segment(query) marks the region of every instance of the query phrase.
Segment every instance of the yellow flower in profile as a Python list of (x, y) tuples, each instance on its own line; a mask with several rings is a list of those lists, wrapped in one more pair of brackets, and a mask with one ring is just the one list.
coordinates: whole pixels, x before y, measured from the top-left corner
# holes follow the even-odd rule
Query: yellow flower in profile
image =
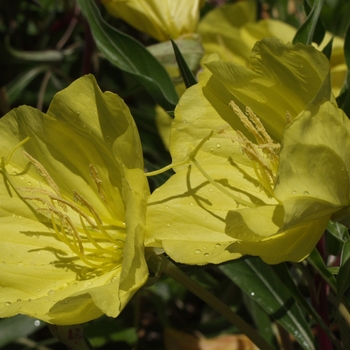
[(110, 13), (114, 16), (122, 19), (132, 26), (139, 30), (148, 34), (159, 41), (166, 41), (170, 39), (176, 39), (185, 34), (190, 34), (195, 32), (199, 18), (199, 11), (205, 0), (117, 0), (102, 0), (103, 4)]
[(143, 172), (143, 157), (138, 132), (128, 108), (118, 96), (109, 92), (102, 93), (93, 76), (86, 76), (77, 80), (64, 90), (56, 94), (46, 114), (25, 105), (11, 111), (0, 120), (1, 179), (0, 183), (1, 257), (0, 280), (1, 285), (0, 306), (0, 318), (23, 314), (55, 324), (64, 325), (83, 323), (105, 314), (115, 318), (132, 296), (146, 281), (148, 274), (143, 248), (146, 201), (149, 194), (148, 184)]
[(347, 169), (350, 161), (347, 157), (346, 146), (342, 149), (337, 144), (350, 142), (349, 133), (349, 123), (341, 112), (332, 102), (331, 92), (328, 59), (311, 46), (284, 44), (276, 38), (266, 38), (256, 44), (253, 50), (250, 65), (252, 69), (229, 62), (224, 62), (214, 55), (205, 63), (206, 68), (200, 76), (198, 84), (191, 87), (183, 94), (175, 111), (175, 117), (172, 127), (170, 149), (176, 174), (152, 194), (148, 204), (146, 226), (146, 245), (163, 248), (168, 255), (177, 262), (192, 264), (220, 263), (247, 254), (259, 256), (267, 263), (278, 263), (282, 261), (300, 261), (308, 255), (322, 234), (331, 215), (349, 204)]
[[(240, 1), (233, 4), (226, 4), (211, 11), (200, 21), (198, 28), (198, 32), (201, 36), (204, 49), (207, 55), (213, 53), (218, 53), (223, 60), (227, 61), (231, 61), (248, 66), (250, 63), (250, 54), (255, 42), (266, 37), (276, 36), (285, 43), (292, 42), (297, 30), (290, 25), (279, 20), (271, 19), (264, 19), (256, 22), (257, 5), (256, 1)], [(335, 95), (337, 96), (344, 84), (347, 72), (343, 47), (344, 47), (344, 40), (337, 36), (333, 38), (332, 54), (330, 60), (332, 88)], [(317, 49), (321, 51), (331, 39), (332, 35), (327, 32), (323, 41)]]

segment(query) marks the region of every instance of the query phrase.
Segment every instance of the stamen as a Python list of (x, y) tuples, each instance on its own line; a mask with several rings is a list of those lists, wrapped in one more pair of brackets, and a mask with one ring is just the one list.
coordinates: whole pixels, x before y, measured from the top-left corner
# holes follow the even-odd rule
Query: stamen
[(9, 153), (6, 157), (5, 159), (5, 163), (8, 164), (10, 161), (14, 152), (20, 147), (30, 140), (30, 137), (29, 136), (27, 137), (17, 144)]
[(118, 241), (116, 240), (108, 234), (106, 230), (104, 229), (102, 221), (98, 214), (92, 206), (79, 194), (75, 191), (73, 191), (74, 193), (74, 198), (79, 201), (82, 205), (87, 207), (90, 211), (94, 218), (96, 222), (97, 227), (103, 234), (111, 243), (118, 244)]
[[(33, 187), (18, 187), (17, 190), (22, 192), (24, 196), (22, 195), (23, 200), (38, 202), (36, 210), (51, 218), (52, 226), (56, 234), (57, 239), (66, 244), (73, 254), (90, 268), (94, 270), (94, 274), (110, 270), (122, 259), (125, 236), (120, 230), (120, 226), (105, 226), (102, 221), (101, 217), (91, 204), (82, 196), (77, 191), (73, 191), (74, 200), (80, 204), (76, 204), (67, 199), (63, 198), (57, 185), (42, 164), (26, 152), (22, 153), (31, 163), (39, 174), (46, 180), (52, 191), (46, 189)], [(103, 191), (102, 182), (98, 175), (97, 169), (91, 164), (89, 164), (90, 172), (96, 184), (101, 199), (106, 202)], [(68, 208), (79, 215), (80, 225), (77, 226), (70, 216), (64, 213), (68, 213)], [(114, 237), (106, 231), (112, 228)], [(87, 208), (88, 212), (84, 212), (82, 207)]]
[(27, 152), (23, 151), (23, 155), (27, 158), (29, 159), (29, 160), (33, 165), (39, 174), (41, 176), (45, 179), (48, 184), (58, 196), (62, 196), (61, 195), (59, 188), (52, 178), (41, 163), (30, 155)]
[(266, 131), (263, 125), (260, 120), (256, 115), (251, 109), (250, 107), (246, 107), (246, 116), (234, 101), (230, 101), (229, 105), (240, 119), (246, 128), (255, 138), (259, 147), (274, 163), (278, 164), (278, 156), (277, 152), (279, 151), (280, 145), (273, 142), (272, 138), (270, 136)]
[(97, 225), (100, 224), (102, 224), (102, 221), (99, 215), (90, 203), (76, 191), (74, 190), (73, 192), (74, 196), (74, 200), (87, 208), (93, 216), (95, 220)]
[(237, 135), (237, 141), (240, 143), (242, 151), (248, 156), (248, 158), (258, 163), (266, 173), (271, 179), (273, 183), (275, 180), (275, 176), (271, 169), (265, 160), (261, 155), (256, 146), (250, 141), (238, 130), (236, 131)]
[(292, 118), (290, 113), (288, 110), (286, 113), (286, 121), (287, 125), (291, 123), (292, 122)]
[(90, 162), (89, 167), (91, 176), (93, 179), (97, 187), (100, 198), (105, 202), (106, 202), (106, 200), (103, 189), (102, 184), (102, 180), (99, 178), (97, 170)]
[[(146, 177), (158, 175), (173, 168), (181, 166), (186, 164), (190, 162), (196, 155), (200, 149), (204, 144), (206, 142), (213, 136), (214, 132), (213, 130), (204, 138), (203, 138), (193, 151), (189, 152), (189, 153), (185, 158), (185, 159), (179, 162), (168, 165), (158, 170), (151, 172), (145, 173)], [(222, 130), (220, 129), (219, 133)]]

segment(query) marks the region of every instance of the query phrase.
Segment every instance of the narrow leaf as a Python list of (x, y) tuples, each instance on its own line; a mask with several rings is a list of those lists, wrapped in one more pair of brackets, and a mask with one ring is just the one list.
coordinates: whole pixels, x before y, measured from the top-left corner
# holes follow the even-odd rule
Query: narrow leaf
[(320, 316), (306, 299), (297, 287), (294, 282), (285, 263), (272, 266), (273, 269), (283, 284), (289, 291), (295, 299), (314, 319), (323, 329), (331, 340), (337, 349), (341, 350), (342, 348), (338, 340), (330, 330), (327, 325)]
[(115, 66), (131, 75), (149, 92), (156, 102), (162, 106), (166, 110), (173, 110), (178, 100), (178, 96), (169, 76), (163, 67), (148, 51), (145, 47), (131, 37), (117, 30), (104, 21), (97, 6), (93, 0), (76, 0), (82, 10), (90, 25), (93, 36), (97, 46), (107, 59)]
[(309, 256), (307, 260), (313, 267), (322, 277), (327, 283), (335, 293), (337, 293), (336, 284), (335, 278), (327, 268), (327, 267), (324, 263), (322, 258), (317, 250), (318, 249), (313, 249)]
[[(300, 43), (307, 44), (305, 45), (310, 45), (313, 41), (317, 24), (321, 11), (323, 4), (323, 0), (315, 0), (312, 8), (306, 20), (303, 24), (298, 30), (293, 40), (293, 44)], [(316, 41), (319, 41), (319, 37), (318, 40)], [(323, 30), (324, 32), (324, 27)]]
[(49, 70), (51, 68), (47, 65), (41, 65), (35, 67), (28, 70), (23, 74), (17, 77), (9, 83), (6, 86), (6, 92), (8, 100), (10, 105), (14, 103), (21, 95), (22, 93), (34, 78), (38, 76), (40, 74), (45, 72)]
[(181, 74), (185, 84), (186, 88), (188, 88), (197, 83), (197, 82), (193, 74), (187, 64), (181, 53), (177, 45), (174, 41), (170, 39), (173, 47), (177, 63)]
[(247, 259), (234, 261), (220, 266), (221, 271), (226, 275), (260, 306), (287, 331), (294, 336), (303, 349), (314, 349), (313, 339), (310, 328), (300, 310), (293, 297), (285, 286), (280, 281), (270, 266), (264, 263), (258, 258), (253, 257)]
[(331, 56), (332, 50), (333, 41), (334, 37), (332, 37), (327, 44), (323, 49), (322, 52), (328, 59), (329, 61)]
[(339, 302), (343, 296), (345, 292), (350, 286), (350, 240), (349, 240), (345, 242), (345, 243), (342, 250), (340, 267), (337, 278), (337, 289), (338, 293), (337, 296)]
[[(345, 36), (344, 45), (344, 52), (345, 60), (348, 70), (350, 70), (350, 25), (349, 25), (346, 32)], [(349, 81), (348, 82), (349, 84)]]

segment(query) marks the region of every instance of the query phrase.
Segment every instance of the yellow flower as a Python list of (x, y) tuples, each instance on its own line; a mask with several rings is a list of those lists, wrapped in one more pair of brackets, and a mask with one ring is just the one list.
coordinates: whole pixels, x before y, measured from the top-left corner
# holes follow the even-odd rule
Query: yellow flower
[(159, 41), (166, 41), (170, 39), (176, 39), (185, 34), (194, 33), (196, 29), (199, 18), (199, 13), (200, 7), (204, 5), (205, 0), (118, 0), (102, 0), (103, 4), (112, 15), (122, 19), (137, 29), (150, 35)]
[(92, 75), (79, 79), (54, 97), (47, 114), (26, 105), (13, 110), (0, 120), (1, 181), (0, 186), (0, 218), (1, 222), (0, 239), (1, 260), (0, 275), (1, 292), (0, 299), (0, 317), (8, 317), (18, 314), (24, 314), (58, 325), (76, 324), (85, 322), (105, 314), (115, 318), (136, 291), (145, 283), (148, 273), (143, 251), (145, 211), (149, 190), (143, 171), (142, 151), (137, 130), (127, 106), (118, 96), (109, 92), (102, 93)]
[[(256, 21), (257, 6), (255, 1), (240, 1), (233, 4), (227, 4), (210, 11), (200, 22), (198, 28), (198, 33), (202, 36), (202, 41), (206, 54), (217, 52), (224, 61), (232, 61), (244, 65), (250, 65), (250, 54), (255, 42), (265, 37), (276, 36), (285, 43), (292, 41), (296, 33), (295, 28), (281, 21), (272, 19), (268, 19)], [(339, 37), (334, 37), (332, 54), (330, 59), (331, 65), (331, 76), (333, 91), (337, 97), (345, 81), (347, 70), (343, 49), (344, 45), (344, 40)], [(331, 39), (332, 35), (327, 32), (322, 43), (318, 48), (321, 51)]]
[[(199, 79), (199, 83), (186, 91), (180, 100), (172, 127), (170, 149), (176, 174), (151, 195), (147, 208), (146, 245), (163, 248), (168, 255), (176, 261), (189, 264), (219, 263), (248, 254), (260, 256), (267, 263), (278, 263), (282, 261), (299, 261), (307, 256), (322, 234), (332, 213), (349, 204), (347, 189), (348, 184), (346, 147), (333, 147), (333, 141), (340, 145), (346, 135), (345, 146), (349, 141), (349, 123), (344, 115), (330, 102), (323, 105), (323, 101), (332, 100), (329, 76), (329, 64), (327, 59), (311, 46), (284, 44), (276, 38), (266, 38), (255, 45), (250, 64), (252, 69), (211, 57)], [(321, 126), (335, 124), (335, 128)], [(337, 159), (331, 161), (330, 155)]]

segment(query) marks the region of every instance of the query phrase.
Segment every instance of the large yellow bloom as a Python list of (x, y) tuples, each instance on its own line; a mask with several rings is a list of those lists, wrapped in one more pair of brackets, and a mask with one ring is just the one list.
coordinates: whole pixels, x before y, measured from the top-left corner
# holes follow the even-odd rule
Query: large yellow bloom
[(102, 93), (91, 75), (79, 79), (54, 97), (47, 114), (25, 105), (13, 110), (0, 120), (1, 179), (0, 184), (0, 249), (1, 253), (0, 270), (0, 317), (24, 314), (52, 323), (61, 325), (82, 323), (103, 315), (116, 317), (132, 296), (147, 280), (147, 268), (143, 251), (145, 209), (149, 190), (143, 171), (142, 151), (137, 130), (129, 110), (119, 97), (109, 92)]
[(119, 0), (102, 0), (103, 4), (112, 15), (122, 19), (139, 30), (146, 33), (160, 41), (166, 41), (170, 39), (176, 39), (185, 34), (190, 34), (195, 32), (199, 18), (199, 12), (200, 8), (206, 0)]
[[(349, 204), (348, 181), (347, 169), (349, 162), (345, 147), (341, 148), (341, 143), (348, 144), (350, 127), (346, 118), (332, 102), (322, 102), (332, 100), (329, 76), (329, 64), (326, 58), (311, 46), (284, 44), (276, 38), (266, 38), (255, 45), (250, 63), (251, 69), (213, 57), (206, 64), (207, 69), (199, 76), (199, 83), (186, 91), (180, 100), (172, 127), (170, 149), (176, 174), (150, 196), (147, 213), (146, 245), (163, 247), (166, 253), (176, 261), (189, 264), (218, 263), (247, 254), (260, 256), (267, 263), (278, 263), (285, 260), (298, 261), (306, 257), (322, 234), (332, 213)], [(282, 151), (279, 144), (282, 140)]]
[[(202, 38), (202, 43), (206, 53), (208, 54), (217, 52), (224, 61), (232, 61), (244, 65), (250, 65), (250, 54), (255, 42), (265, 37), (276, 36), (285, 43), (292, 41), (296, 33), (296, 29), (288, 24), (278, 20), (271, 19), (267, 19), (256, 21), (256, 13), (257, 9), (256, 1), (240, 1), (233, 4), (226, 4), (211, 11), (199, 22), (198, 31)], [(332, 54), (330, 59), (332, 87), (335, 95), (338, 95), (345, 81), (347, 70), (344, 54), (344, 40), (339, 37), (334, 37)], [(322, 43), (318, 48), (321, 51), (333, 36), (327, 32)]]

